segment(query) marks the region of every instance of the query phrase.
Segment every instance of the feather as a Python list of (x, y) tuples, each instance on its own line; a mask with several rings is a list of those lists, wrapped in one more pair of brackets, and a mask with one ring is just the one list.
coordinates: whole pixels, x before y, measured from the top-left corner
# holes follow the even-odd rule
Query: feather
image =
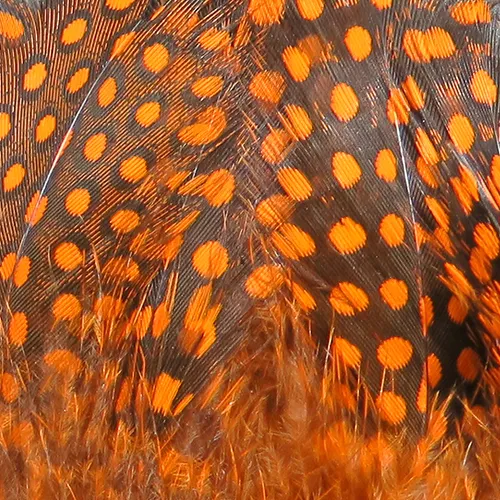
[(474, 398), (485, 361), (495, 360), (498, 293), (494, 262), (498, 255), (498, 196), (495, 171), (497, 148), (496, 5), (486, 1), (337, 0), (159, 1), (133, 0), (13, 2), (0, 2), (0, 61), (5, 72), (0, 78), (0, 158), (3, 178), (0, 202), (0, 314), (3, 329), (2, 362), (11, 402), (22, 387), (36, 387), (46, 367), (77, 376), (99, 354), (115, 387), (118, 414), (145, 390), (153, 412), (162, 417), (177, 417), (250, 338), (249, 324), (258, 309), (285, 299), (295, 306), (297, 320), (318, 344), (318, 362), (334, 363), (346, 391), (364, 391), (375, 427), (401, 428), (418, 437), (429, 424), (435, 396), (442, 404), (454, 393), (448, 416), (460, 415), (459, 398)]

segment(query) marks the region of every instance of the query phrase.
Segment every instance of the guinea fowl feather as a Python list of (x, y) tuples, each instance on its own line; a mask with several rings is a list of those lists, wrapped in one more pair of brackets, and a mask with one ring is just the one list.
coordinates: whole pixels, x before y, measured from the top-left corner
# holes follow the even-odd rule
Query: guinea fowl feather
[[(397, 483), (401, 495), (446, 491), (441, 468), (461, 454), (472, 472), (457, 476), (454, 488), (467, 498), (495, 484), (489, 447), (472, 459), (467, 434), (495, 449), (496, 390), (500, 379), (500, 283), (497, 272), (500, 249), (500, 156), (498, 136), (498, 3), (490, 0), (0, 0), (0, 325), (0, 434), (5, 457), (0, 459), (18, 482), (0, 478), (6, 497), (166, 496), (249, 498), (339, 497), (347, 480), (352, 498), (384, 497)], [(406, 473), (393, 458), (398, 452), (410, 466)], [(408, 442), (417, 450), (413, 457), (403, 448)]]

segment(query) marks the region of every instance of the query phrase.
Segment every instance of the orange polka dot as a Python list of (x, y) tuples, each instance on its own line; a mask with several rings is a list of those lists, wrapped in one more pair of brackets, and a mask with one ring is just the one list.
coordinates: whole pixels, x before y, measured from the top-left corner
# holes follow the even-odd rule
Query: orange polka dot
[(392, 425), (397, 425), (403, 422), (406, 417), (407, 410), (406, 403), (403, 397), (393, 392), (386, 391), (379, 394), (376, 400), (376, 405), (381, 419), (386, 422)]
[(453, 115), (448, 124), (448, 130), (451, 139), (459, 152), (464, 153), (469, 152), (474, 143), (475, 137), (475, 133), (472, 125), (469, 119), (465, 116), (457, 113)]
[(474, 203), (473, 196), (464, 183), (461, 179), (457, 177), (452, 177), (449, 181), (452, 187), (456, 197), (460, 205), (464, 212), (468, 215), (471, 213)]
[(493, 183), (497, 190), (500, 190), (500, 155), (493, 155), (490, 166), (490, 172)]
[(60, 374), (70, 377), (74, 377), (80, 373), (83, 368), (83, 363), (77, 356), (68, 350), (64, 349), (58, 349), (60, 350), (55, 350), (48, 353), (44, 356), (44, 360), (47, 365), (55, 370)]
[(144, 178), (148, 173), (146, 160), (144, 158), (137, 156), (131, 156), (121, 162), (119, 169), (120, 176), (126, 181), (132, 183), (138, 182)]
[(463, 272), (453, 264), (447, 262), (443, 265), (446, 276), (440, 277), (443, 282), (447, 285), (449, 289), (456, 292), (463, 297), (470, 298), (474, 297), (475, 293), (474, 288), (469, 281)]
[(35, 138), (37, 142), (43, 142), (50, 138), (50, 137), (54, 132), (56, 128), (56, 119), (54, 115), (48, 114), (41, 118), (36, 126), (35, 133)]
[(24, 26), (20, 19), (19, 19), (12, 14), (2, 11), (0, 14), (0, 35), (6, 38), (14, 40), (21, 38), (24, 34), (25, 30)]
[(118, 37), (115, 41), (112, 48), (111, 55), (112, 58), (115, 58), (120, 55), (129, 47), (136, 36), (136, 32), (132, 31), (131, 32), (127, 32)]
[(380, 10), (391, 8), (393, 0), (370, 0), (372, 4)]
[(254, 23), (260, 26), (264, 26), (276, 23), (280, 21), (284, 14), (285, 6), (285, 0), (250, 0), (248, 7), (248, 13)]
[(469, 265), (472, 272), (479, 282), (486, 284), (491, 280), (492, 276), (492, 265), (491, 261), (488, 256), (482, 248), (478, 247), (474, 247), (470, 252)]
[(328, 236), (335, 249), (342, 254), (351, 254), (356, 252), (365, 246), (367, 239), (367, 235), (363, 226), (348, 217), (344, 217), (331, 228)]
[(19, 312), (15, 312), (12, 316), (9, 324), (8, 333), (9, 340), (11, 344), (17, 347), (22, 346), (25, 342), (27, 338), (28, 334), (28, 320), (26, 314)]
[(415, 165), (418, 173), (422, 181), (428, 186), (436, 190), (439, 186), (439, 171), (436, 165), (430, 165), (425, 162), (423, 158), (419, 156), (416, 161)]
[(288, 147), (291, 141), (291, 137), (286, 130), (276, 129), (272, 129), (262, 142), (261, 153), (265, 161), (272, 164), (277, 164), (281, 162), (285, 159)]
[(284, 281), (283, 273), (279, 267), (271, 265), (264, 265), (254, 270), (247, 279), (245, 285), (245, 289), (250, 296), (257, 298), (264, 299), (270, 296), (280, 288)]
[(473, 25), (481, 23), (487, 23), (491, 22), (491, 8), (486, 0), (463, 0), (458, 2), (454, 5), (450, 5), (449, 10), (450, 15), (459, 23), (466, 25)]
[(477, 70), (472, 77), (470, 86), (472, 95), (475, 100), (480, 103), (492, 105), (496, 102), (498, 93), (498, 87), (488, 72), (484, 70)]
[(135, 1), (136, 0), (106, 0), (106, 6), (111, 9), (121, 11), (119, 10), (124, 10), (130, 7)]
[[(221, 309), (221, 306), (216, 306), (209, 309), (203, 319), (199, 319), (196, 324), (189, 326), (185, 325), (185, 329), (181, 331), (181, 333), (178, 339), (180, 346), (185, 353), (199, 358), (202, 356), (212, 347), (216, 340), (217, 334), (215, 324), (218, 315)], [(193, 297), (193, 301), (196, 297), (196, 296)]]
[(460, 181), (462, 184), (464, 189), (471, 198), (476, 202), (480, 200), (479, 193), (478, 184), (475, 175), (471, 170), (467, 168), (462, 165), (459, 166)]
[(282, 195), (274, 195), (262, 201), (256, 206), (256, 216), (258, 221), (265, 226), (270, 227), (276, 227), (288, 219), (293, 212), (293, 202), (289, 197)]
[(286, 116), (285, 125), (289, 133), (295, 138), (299, 140), (304, 140), (308, 138), (312, 132), (313, 128), (312, 122), (306, 110), (300, 106), (296, 105), (285, 105), (285, 112)]
[(304, 311), (308, 312), (316, 308), (316, 301), (312, 295), (300, 285), (292, 281), (291, 280), (288, 284), (290, 290), (299, 307)]
[(409, 296), (409, 292), (407, 284), (401, 280), (390, 278), (383, 282), (379, 289), (382, 299), (391, 309), (398, 310), (402, 308), (407, 304)]
[(156, 43), (149, 46), (144, 50), (143, 57), (143, 64), (147, 70), (153, 73), (159, 73), (165, 69), (169, 65), (170, 55), (168, 49), (163, 45), (159, 43)]
[(422, 413), (426, 413), (429, 408), (429, 399), (428, 395), (429, 395), (428, 384), (425, 367), (424, 366), (424, 370), (420, 384), (417, 396), (417, 406), (418, 410)]
[(435, 389), (441, 380), (442, 378), (442, 367), (441, 363), (438, 358), (435, 354), (431, 354), (427, 357), (426, 364), (426, 368), (428, 380), (429, 384), (431, 388)]
[(114, 213), (110, 220), (110, 224), (112, 229), (116, 232), (121, 233), (128, 233), (132, 231), (137, 228), (140, 223), (140, 215), (136, 211), (128, 209), (122, 209)]
[[(177, 189), (179, 194), (184, 195), (196, 196), (202, 194), (202, 188), (207, 178), (206, 174), (197, 174), (192, 177), (186, 182), (183, 181), (187, 179), (187, 175), (179, 182), (171, 178), (170, 181), (171, 184), (181, 184)], [(174, 177), (178, 176), (180, 174), (176, 174)], [(184, 182), (184, 184), (181, 183)]]
[(197, 248), (193, 254), (193, 265), (200, 275), (208, 279), (212, 279), (219, 278), (227, 270), (229, 262), (229, 257), (227, 249), (222, 244), (217, 241), (208, 241)]
[(418, 85), (415, 79), (410, 75), (403, 83), (401, 87), (408, 102), (413, 110), (420, 110), (424, 107), (425, 103), (425, 96), (423, 92)]
[(210, 98), (215, 96), (220, 93), (223, 87), (224, 81), (222, 77), (217, 75), (214, 75), (202, 78), (197, 80), (193, 83), (191, 88), (194, 95), (199, 98)]
[(152, 406), (154, 411), (168, 417), (171, 413), (172, 404), (182, 384), (182, 381), (174, 378), (166, 373), (161, 373), (157, 379), (154, 388)]
[(428, 165), (434, 165), (438, 163), (440, 159), (440, 157), (427, 133), (421, 128), (417, 128), (415, 135), (415, 145), (420, 155), (423, 159)]
[(227, 122), (225, 110), (215, 106), (210, 106), (199, 114), (195, 123), (181, 128), (178, 134), (179, 139), (183, 142), (193, 146), (199, 146), (208, 144), (218, 139), (222, 134), (226, 128)]
[(348, 282), (341, 282), (331, 290), (329, 300), (335, 312), (344, 316), (352, 316), (367, 309), (369, 305), (369, 298), (365, 291), (353, 284)]
[(137, 279), (140, 274), (140, 270), (138, 264), (134, 260), (129, 257), (114, 257), (109, 260), (103, 268), (103, 274), (114, 278), (120, 280), (124, 280), (133, 281)]
[(426, 38), (426, 43), (433, 58), (440, 59), (451, 57), (456, 51), (456, 46), (450, 33), (442, 28), (438, 27), (431, 27), (427, 32), (425, 36)]
[(379, 227), (379, 233), (388, 246), (393, 247), (399, 246), (404, 242), (405, 234), (405, 225), (403, 219), (395, 214), (387, 214), (382, 220)]
[(401, 337), (392, 337), (382, 342), (377, 349), (377, 359), (385, 369), (394, 370), (398, 370), (403, 368), (408, 365), (413, 355), (413, 346), (409, 341)]
[(474, 381), (479, 375), (482, 368), (481, 360), (478, 354), (472, 348), (466, 347), (468, 348), (463, 349), (459, 356), (457, 360), (457, 369), (462, 378), (470, 382)]
[(448, 314), (451, 320), (456, 324), (463, 324), (468, 314), (468, 306), (464, 301), (453, 295), (449, 301), (447, 309), (448, 310)]
[(68, 213), (73, 216), (82, 216), (88, 209), (90, 205), (91, 199), (90, 193), (87, 189), (81, 188), (76, 188), (71, 191), (67, 196), (65, 202), (65, 207)]
[(429, 406), (429, 400), (428, 393), (429, 395), (427, 376), (426, 378), (425, 367), (424, 372), (422, 376), (417, 396), (417, 406), (418, 410), (422, 413), (427, 413)]
[(36, 192), (31, 199), (30, 203), (28, 205), (25, 215), (25, 222), (33, 226), (37, 224), (42, 218), (47, 208), (48, 202), (48, 198), (45, 196), (40, 197), (40, 192)]
[(431, 237), (431, 235), (418, 223), (417, 222), (414, 226), (414, 230), (415, 240), (418, 248), (422, 247), (424, 245), (430, 241)]
[(209, 175), (203, 187), (202, 192), (203, 195), (211, 206), (220, 207), (230, 202), (233, 197), (236, 186), (235, 179), (232, 173), (225, 169), (221, 169), (213, 172)]
[(161, 107), (160, 103), (153, 101), (152, 101), (141, 104), (136, 111), (135, 115), (135, 119), (137, 123), (141, 126), (146, 128), (149, 127), (159, 120), (161, 111)]
[(5, 402), (10, 404), (16, 401), (20, 394), (21, 390), (18, 383), (16, 379), (12, 374), (8, 373), (3, 373), (0, 378), (0, 391)]
[(312, 237), (307, 233), (295, 225), (289, 223), (285, 223), (276, 231), (272, 233), (271, 240), (274, 245), (280, 252), (284, 256), (293, 260), (297, 260), (312, 255), (316, 249), (315, 243)]
[(152, 307), (148, 305), (141, 310), (137, 311), (134, 315), (132, 324), (133, 330), (137, 339), (142, 339), (147, 333), (149, 328), (152, 321), (153, 315)]
[(230, 35), (227, 31), (218, 29), (213, 27), (204, 31), (199, 37), (199, 43), (202, 48), (206, 50), (220, 50), (228, 46), (231, 41)]
[(94, 304), (94, 313), (100, 320), (109, 321), (115, 321), (122, 316), (124, 311), (125, 305), (124, 301), (120, 298), (114, 297), (110, 295), (104, 295), (96, 300)]
[[(494, 359), (497, 360), (498, 358), (498, 349), (494, 341), (500, 337), (500, 319), (497, 313), (493, 314), (490, 312), (486, 314), (484, 313), (479, 313), (478, 317), (487, 334), (484, 338), (486, 338), (488, 343), (488, 348), (492, 350)], [(498, 304), (496, 308), (496, 311), (498, 311)], [(491, 339), (495, 339), (492, 344)]]
[(6, 138), (9, 133), (11, 129), (11, 119), (9, 114), (5, 112), (0, 112), (0, 140)]
[(14, 271), (15, 266), (17, 261), (17, 254), (13, 252), (8, 254), (4, 257), (0, 266), (0, 277), (3, 281), (9, 279)]
[(376, 157), (375, 162), (375, 171), (377, 176), (383, 180), (387, 182), (395, 182), (397, 175), (397, 160), (394, 154), (390, 149), (384, 149), (379, 151)]
[(3, 180), (3, 192), (9, 192), (15, 189), (20, 186), (25, 176), (26, 171), (22, 164), (16, 163), (8, 168), (5, 173)]
[[(166, 180), (166, 185), (170, 190), (174, 191), (184, 189), (185, 186), (190, 183), (193, 179), (185, 183), (186, 179), (188, 179), (192, 174), (192, 172), (185, 170), (181, 170), (176, 172)], [(197, 179), (201, 177), (202, 173), (196, 176)], [(187, 194), (194, 194), (192, 193), (184, 193)]]
[(450, 220), (449, 215), (445, 206), (438, 200), (430, 196), (426, 196), (425, 202), (434, 219), (439, 226), (447, 230), (450, 224)]
[(256, 74), (253, 78), (250, 84), (249, 89), (252, 96), (263, 101), (275, 104), (279, 103), (286, 87), (285, 80), (279, 72), (271, 71), (263, 71)]
[(107, 145), (107, 136), (103, 133), (97, 133), (88, 138), (84, 146), (84, 154), (86, 159), (90, 161), (96, 161), (100, 159), (104, 153)]
[(343, 152), (336, 152), (332, 158), (332, 174), (343, 189), (349, 189), (355, 186), (361, 178), (362, 171), (360, 166), (356, 159), (351, 154)]
[(422, 31), (410, 29), (405, 31), (402, 42), (403, 49), (408, 57), (415, 62), (431, 62), (431, 55), (426, 35)]
[(420, 319), (423, 330), (425, 335), (427, 335), (428, 329), (433, 323), (434, 319), (434, 308), (432, 300), (429, 296), (422, 296), (419, 302), (419, 307)]
[(400, 124), (408, 124), (409, 120), (410, 112), (410, 106), (407, 99), (403, 92), (399, 89), (391, 89), (386, 109), (387, 116), (390, 122), (395, 125)]
[(345, 83), (340, 83), (335, 86), (331, 93), (330, 100), (330, 106), (332, 111), (339, 121), (346, 122), (352, 120), (357, 114), (359, 110), (359, 100), (353, 88)]
[(100, 107), (104, 108), (109, 106), (115, 99), (118, 91), (118, 87), (115, 78), (109, 77), (100, 85), (97, 95), (97, 101)]
[(204, 285), (198, 288), (193, 293), (188, 308), (187, 308), (184, 320), (184, 326), (189, 329), (195, 330), (199, 328), (204, 321), (208, 313), (211, 308), (211, 304), (213, 288), (212, 284)]
[(278, 171), (277, 175), (278, 181), (286, 193), (293, 199), (297, 201), (303, 201), (311, 196), (313, 189), (311, 184), (305, 175), (300, 170), (293, 168), (283, 168)]
[(183, 233), (192, 226), (199, 216), (201, 212), (198, 210), (191, 210), (186, 215), (176, 222), (168, 226), (167, 233), (171, 236), (175, 236)]
[(340, 337), (336, 337), (333, 342), (332, 348), (334, 352), (345, 365), (346, 367), (351, 368), (355, 368), (360, 366), (362, 357), (361, 351), (353, 344), (347, 340)]
[(36, 90), (42, 86), (48, 74), (46, 64), (42, 62), (37, 62), (32, 65), (26, 72), (23, 77), (23, 89), (26, 91), (32, 91)]
[(88, 81), (90, 76), (90, 68), (84, 67), (77, 70), (70, 78), (66, 86), (67, 93), (73, 93), (77, 92), (83, 88)]
[(344, 38), (344, 42), (352, 58), (356, 61), (361, 61), (367, 58), (370, 54), (372, 50), (372, 41), (370, 33), (364, 28), (360, 26), (353, 26), (347, 30)]
[(61, 42), (65, 45), (71, 45), (78, 42), (83, 39), (86, 33), (88, 27), (88, 23), (86, 19), (82, 18), (78, 18), (70, 22), (63, 30), (61, 36)]
[(283, 52), (282, 58), (286, 68), (290, 76), (294, 81), (301, 82), (305, 81), (308, 78), (312, 64), (310, 59), (304, 51), (297, 47), (288, 46)]
[(0, 12), (0, 35), (6, 38), (14, 40), (19, 38), (23, 36), (24, 32), (24, 26), (20, 19), (9, 13), (4, 11)]
[(474, 241), (485, 253), (492, 260), (497, 258), (500, 252), (500, 239), (496, 230), (491, 224), (487, 223), (477, 223), (474, 229)]
[(320, 17), (323, 12), (325, 4), (324, 0), (296, 0), (297, 4), (297, 8), (299, 13), (303, 19), (308, 20), (314, 20)]
[(456, 250), (452, 240), (449, 233), (444, 229), (439, 227), (435, 229), (433, 234), (434, 240), (435, 238), (434, 244), (441, 247), (441, 250), (443, 250), (449, 255), (453, 256), (456, 254)]
[(171, 319), (170, 304), (165, 302), (157, 307), (154, 313), (153, 320), (152, 330), (152, 334), (153, 338), (159, 338), (167, 329), (170, 324)]
[(18, 260), (14, 270), (14, 274), (13, 279), (14, 283), (17, 287), (21, 287), (26, 283), (28, 279), (31, 266), (31, 262), (30, 258), (26, 256), (22, 256)]
[(54, 259), (57, 266), (62, 270), (67, 272), (72, 271), (76, 269), (82, 265), (83, 261), (83, 256), (82, 252), (77, 245), (71, 242), (63, 242), (56, 247), (54, 254)]
[(70, 294), (60, 294), (54, 301), (52, 307), (52, 312), (54, 316), (56, 321), (72, 320), (78, 317), (82, 313), (82, 308), (79, 300), (74, 295)]

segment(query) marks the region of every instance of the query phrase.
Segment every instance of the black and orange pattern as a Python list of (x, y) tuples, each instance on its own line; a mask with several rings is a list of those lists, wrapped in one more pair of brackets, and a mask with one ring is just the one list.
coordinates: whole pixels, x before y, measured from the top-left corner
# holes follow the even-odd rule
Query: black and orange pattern
[(425, 429), (434, 394), (473, 396), (486, 362), (493, 363), (488, 375), (495, 381), (500, 302), (496, 268), (500, 242), (497, 218), (500, 189), (497, 110), (497, 7), (485, 0), (269, 0), (227, 1), (65, 0), (9, 1), (0, 2), (0, 150), (1, 176), (0, 287), (2, 331), (2, 395), (6, 404), (13, 403), (47, 366), (78, 375), (89, 354), (119, 347), (127, 356), (108, 360), (120, 379), (116, 409), (124, 409), (143, 374), (155, 413), (178, 416), (247, 337), (246, 321), (255, 307), (281, 296), (295, 305), (298, 321), (310, 330), (322, 353), (340, 362), (348, 393), (360, 381), (373, 396), (377, 419), (391, 426), (407, 425), (417, 435)]

